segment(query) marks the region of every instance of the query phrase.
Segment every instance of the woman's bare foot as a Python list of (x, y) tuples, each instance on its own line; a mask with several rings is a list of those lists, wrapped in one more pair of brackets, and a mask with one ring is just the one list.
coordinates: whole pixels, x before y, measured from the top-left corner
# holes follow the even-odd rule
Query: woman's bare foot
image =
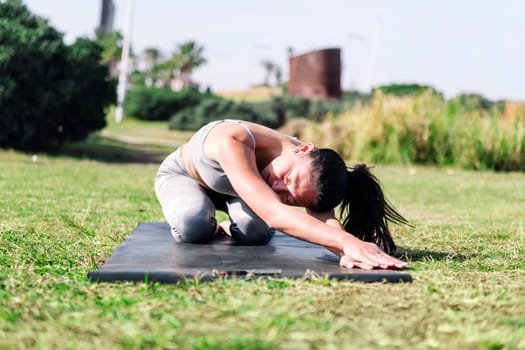
[(219, 223), (220, 228), (224, 231), (224, 232), (227, 236), (231, 237), (230, 227), (230, 223), (231, 224), (229, 220), (226, 220)]

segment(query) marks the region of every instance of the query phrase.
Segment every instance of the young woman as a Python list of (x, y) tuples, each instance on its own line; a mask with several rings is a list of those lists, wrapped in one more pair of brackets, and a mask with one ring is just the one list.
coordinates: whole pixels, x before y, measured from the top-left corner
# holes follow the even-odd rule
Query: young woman
[[(364, 164), (349, 169), (337, 153), (329, 149), (318, 149), (311, 143), (305, 144), (296, 139), (255, 123), (236, 120), (222, 120), (209, 123), (200, 129), (189, 141), (167, 157), (160, 166), (155, 179), (155, 191), (176, 241), (203, 243), (213, 238), (220, 228), (215, 219), (215, 209), (226, 211), (230, 219), (229, 234), (241, 244), (266, 244), (277, 230), (299, 239), (323, 246), (339, 256), (341, 266), (368, 269), (404, 268), (407, 264), (387, 254), (394, 252), (396, 248), (389, 231), (388, 222), (407, 223), (405, 219), (388, 204), (376, 179)], [(334, 209), (340, 203), (342, 222), (337, 221)], [(293, 207), (305, 207), (307, 212), (298, 210)]]

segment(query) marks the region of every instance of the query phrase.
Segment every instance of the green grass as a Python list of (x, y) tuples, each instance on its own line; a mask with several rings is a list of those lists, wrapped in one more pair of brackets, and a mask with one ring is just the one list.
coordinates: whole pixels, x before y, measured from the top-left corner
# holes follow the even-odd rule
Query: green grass
[[(320, 279), (289, 280), (279, 279), (249, 281), (221, 280), (211, 283), (191, 281), (175, 285), (133, 283), (93, 284), (86, 280), (87, 272), (102, 264), (140, 221), (162, 221), (163, 217), (153, 191), (153, 178), (158, 164), (139, 161), (142, 152), (164, 155), (172, 148), (165, 142), (146, 142), (147, 134), (164, 133), (159, 124), (143, 123), (139, 129), (128, 122), (109, 126), (106, 132), (76, 146), (90, 156), (65, 154), (52, 156), (40, 155), (35, 162), (30, 155), (0, 150), (0, 349), (34, 348), (39, 349), (69, 348), (76, 349), (111, 348), (134, 349), (160, 348), (171, 349), (367, 349), (383, 348), (462, 349), (525, 349), (525, 174), (481, 172), (419, 167), (411, 168), (377, 166), (375, 170), (392, 202), (415, 224), (415, 228), (394, 228), (394, 235), (401, 248), (399, 255), (411, 262), (409, 271), (415, 280), (410, 284), (368, 284)], [(117, 151), (107, 156), (104, 143), (113, 145)], [(145, 142), (123, 142), (126, 135)]]

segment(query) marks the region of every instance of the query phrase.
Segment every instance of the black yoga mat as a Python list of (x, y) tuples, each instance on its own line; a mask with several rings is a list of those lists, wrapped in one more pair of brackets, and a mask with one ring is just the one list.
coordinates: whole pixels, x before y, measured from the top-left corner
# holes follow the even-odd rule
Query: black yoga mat
[(283, 278), (298, 278), (316, 276), (370, 282), (411, 282), (411, 274), (390, 270), (379, 270), (367, 271), (359, 269), (348, 269), (339, 267), (337, 257), (322, 247), (290, 237), (278, 232), (267, 246), (249, 246), (237, 245), (229, 237), (220, 237), (207, 244), (176, 243), (172, 237), (167, 223), (145, 222), (139, 224), (129, 237), (116, 249), (108, 261), (99, 268), (88, 273), (88, 278), (92, 281), (106, 282), (121, 281), (156, 281), (166, 283), (174, 283), (186, 279), (212, 280), (221, 277), (250, 278), (268, 277)]

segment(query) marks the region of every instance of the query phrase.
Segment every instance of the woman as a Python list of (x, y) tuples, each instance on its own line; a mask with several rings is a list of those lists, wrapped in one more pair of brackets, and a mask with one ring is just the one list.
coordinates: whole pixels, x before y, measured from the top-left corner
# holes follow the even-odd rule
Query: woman
[[(227, 211), (230, 219), (229, 234), (241, 244), (266, 244), (277, 230), (299, 239), (323, 246), (339, 256), (341, 267), (373, 269), (404, 268), (407, 264), (387, 254), (396, 250), (388, 228), (388, 222), (407, 223), (405, 219), (391, 207), (385, 199), (376, 179), (363, 164), (351, 169), (347, 168), (342, 158), (334, 151), (327, 149), (316, 149), (312, 143), (305, 144), (296, 139), (255, 123), (236, 120), (221, 120), (209, 123), (199, 130), (189, 141), (167, 157), (158, 170), (155, 181), (155, 191), (176, 241), (199, 243), (206, 242), (215, 236), (220, 228), (215, 219), (215, 209)], [(342, 224), (335, 217), (334, 208), (341, 203)], [(292, 207), (306, 207), (305, 212)]]

